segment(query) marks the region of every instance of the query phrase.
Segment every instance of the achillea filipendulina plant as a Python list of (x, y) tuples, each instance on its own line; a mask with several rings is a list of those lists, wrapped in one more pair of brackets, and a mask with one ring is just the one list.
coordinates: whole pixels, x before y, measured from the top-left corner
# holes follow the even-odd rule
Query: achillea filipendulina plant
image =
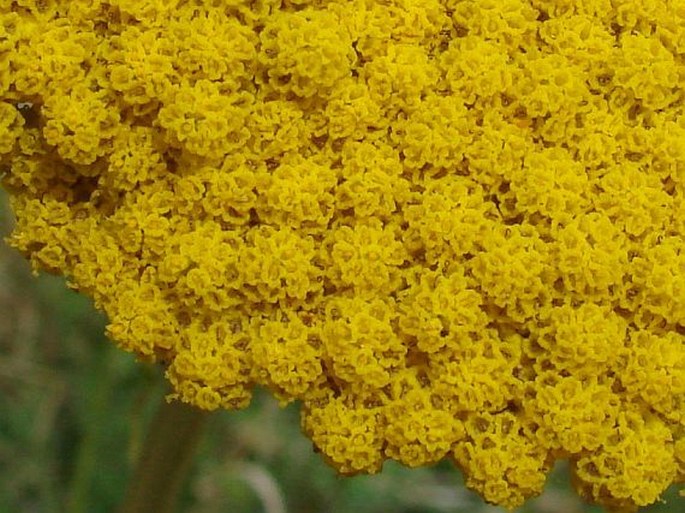
[(121, 348), (164, 365), (176, 399), (204, 410), (245, 408), (255, 385), (267, 386), (283, 403), (300, 402), (303, 429), (330, 464), (344, 474), (376, 473), (389, 458), (415, 468), (451, 458), (486, 501), (512, 508), (540, 493), (554, 460), (570, 459), (578, 493), (609, 508), (630, 509), (655, 502), (670, 484), (685, 482), (685, 0), (536, 0), (2, 0), (0, 6), (0, 163), (18, 222), (9, 242), (31, 259), (35, 269), (62, 274), (109, 316), (108, 334)]

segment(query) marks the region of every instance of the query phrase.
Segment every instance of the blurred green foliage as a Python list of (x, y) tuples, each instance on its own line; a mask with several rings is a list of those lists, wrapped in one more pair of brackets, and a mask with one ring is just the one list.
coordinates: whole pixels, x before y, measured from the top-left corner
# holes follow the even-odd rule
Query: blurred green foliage
[[(62, 278), (45, 275), (32, 277), (29, 264), (3, 243), (0, 247), (0, 478), (0, 513), (29, 512), (107, 513), (113, 511), (121, 498), (153, 412), (167, 390), (158, 367), (134, 361), (134, 357), (115, 348), (103, 335), (105, 320), (87, 299), (68, 289)], [(493, 512), (505, 510), (484, 504), (480, 498), (464, 488), (459, 472), (446, 462), (433, 468), (412, 470), (388, 461), (380, 475), (342, 478), (327, 466), (300, 431), (297, 404), (283, 409), (265, 391), (258, 391), (251, 407), (241, 412), (219, 412), (212, 416), (182, 497), (184, 513), (285, 513), (366, 513), (391, 511), (401, 513)], [(602, 511), (582, 503), (569, 486), (566, 468), (560, 463), (550, 477), (545, 494), (529, 502), (520, 512), (568, 513)], [(673, 486), (660, 503), (644, 509), (647, 513), (672, 513), (683, 511), (683, 501)], [(4, 195), (0, 200), (0, 233), (7, 236), (12, 226)]]

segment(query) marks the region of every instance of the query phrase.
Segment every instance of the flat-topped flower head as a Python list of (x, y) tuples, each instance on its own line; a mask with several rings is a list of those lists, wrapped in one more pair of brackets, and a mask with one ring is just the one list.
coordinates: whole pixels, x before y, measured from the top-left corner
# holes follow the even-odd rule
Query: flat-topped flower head
[(0, 166), (18, 223), (9, 241), (39, 269), (62, 275), (109, 316), (108, 334), (121, 348), (164, 365), (175, 398), (205, 410), (246, 408), (254, 386), (267, 386), (282, 403), (300, 403), (303, 429), (330, 464), (343, 474), (376, 473), (389, 458), (414, 468), (450, 458), (464, 473), (466, 484), (492, 503), (512, 508), (541, 492), (547, 474), (558, 459), (570, 460), (578, 493), (611, 508), (632, 509), (655, 502), (670, 484), (685, 482), (685, 5), (684, 1), (533, 0), (144, 0), (17, 0), (0, 4)]

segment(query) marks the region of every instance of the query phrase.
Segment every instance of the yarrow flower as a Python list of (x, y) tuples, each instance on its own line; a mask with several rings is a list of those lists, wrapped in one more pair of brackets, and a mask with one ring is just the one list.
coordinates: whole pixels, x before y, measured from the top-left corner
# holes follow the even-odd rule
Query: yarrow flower
[(569, 459), (578, 493), (607, 507), (629, 509), (655, 502), (668, 486), (685, 478), (685, 0), (536, 0), (9, 0), (0, 2), (0, 165), (18, 223), (9, 241), (40, 270), (62, 275), (109, 316), (108, 335), (123, 349), (164, 364), (175, 398), (205, 410), (245, 408), (255, 385), (266, 386), (284, 403), (300, 403), (303, 429), (330, 464), (343, 474), (376, 473), (389, 458), (415, 468), (450, 458), (486, 501), (512, 508), (540, 493), (555, 460)]

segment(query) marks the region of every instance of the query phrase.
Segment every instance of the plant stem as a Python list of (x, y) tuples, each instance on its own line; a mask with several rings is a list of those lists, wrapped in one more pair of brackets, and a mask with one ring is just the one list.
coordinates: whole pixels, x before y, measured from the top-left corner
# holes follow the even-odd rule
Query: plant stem
[(134, 474), (131, 480), (119, 513), (172, 513), (176, 510), (179, 497), (204, 425), (208, 417), (208, 413), (179, 402), (168, 403), (163, 397), (162, 401), (152, 421)]

